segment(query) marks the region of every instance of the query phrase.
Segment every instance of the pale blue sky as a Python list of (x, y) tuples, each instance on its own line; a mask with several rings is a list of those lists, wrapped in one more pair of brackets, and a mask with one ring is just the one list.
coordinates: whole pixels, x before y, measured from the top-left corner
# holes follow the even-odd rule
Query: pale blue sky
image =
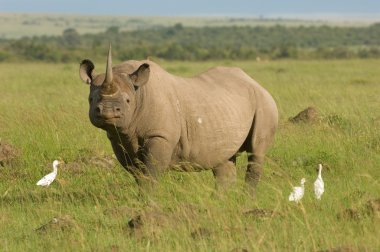
[(51, 13), (91, 14), (118, 15), (133, 15), (140, 16), (144, 15), (157, 16), (186, 16), (209, 15), (216, 16), (220, 15), (241, 16), (276, 15), (285, 15), (330, 14), (348, 15), (359, 14), (368, 14), (374, 16), (380, 16), (380, 0), (193, 0), (189, 1), (171, 0), (101, 0), (65, 0), (61, 1), (55, 0), (0, 0), (0, 12), (18, 12)]

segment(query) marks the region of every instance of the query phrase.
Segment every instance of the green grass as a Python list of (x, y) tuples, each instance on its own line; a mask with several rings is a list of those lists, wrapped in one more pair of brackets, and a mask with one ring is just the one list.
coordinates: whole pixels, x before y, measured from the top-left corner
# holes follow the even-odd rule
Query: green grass
[[(110, 169), (83, 163), (77, 169), (61, 168), (55, 182), (48, 189), (35, 186), (36, 181), (49, 172), (52, 160), (61, 157), (69, 165), (85, 157), (112, 155), (112, 150), (104, 132), (92, 126), (87, 115), (88, 86), (80, 83), (77, 64), (0, 64), (0, 108), (0, 139), (19, 148), (22, 154), (17, 162), (10, 166), (0, 168), (0, 251), (146, 251), (230, 251), (236, 248), (245, 248), (251, 251), (311, 251), (346, 246), (358, 251), (380, 251), (380, 215), (366, 213), (366, 201), (380, 197), (380, 98), (379, 60), (354, 60), (346, 61), (206, 62), (199, 63), (177, 62), (160, 62), (169, 72), (188, 77), (216, 65), (239, 66), (270, 91), (277, 102), (280, 114), (280, 123), (275, 142), (266, 159), (263, 176), (255, 201), (246, 192), (244, 186), (244, 158), (239, 159), (238, 184), (223, 196), (214, 191), (214, 181), (211, 172), (189, 173), (170, 172), (162, 178), (154, 196), (148, 201), (139, 197), (138, 188), (130, 175), (119, 165)], [(316, 107), (321, 119), (315, 124), (290, 124), (287, 119), (310, 105)], [(326, 192), (319, 203), (313, 199), (312, 184), (316, 177), (315, 168), (319, 162), (323, 163)], [(287, 198), (293, 184), (298, 184), (302, 177), (306, 177), (306, 193), (300, 205), (289, 203)], [(262, 218), (247, 215), (243, 212), (255, 208), (275, 210), (273, 217)], [(54, 217), (64, 218), (66, 224), (57, 229), (52, 224), (44, 231), (34, 231)], [(128, 227), (128, 221), (142, 213), (143, 226), (135, 230)], [(336, 218), (346, 209), (357, 211), (358, 217)], [(104, 68), (104, 62), (97, 65), (98, 73)]]

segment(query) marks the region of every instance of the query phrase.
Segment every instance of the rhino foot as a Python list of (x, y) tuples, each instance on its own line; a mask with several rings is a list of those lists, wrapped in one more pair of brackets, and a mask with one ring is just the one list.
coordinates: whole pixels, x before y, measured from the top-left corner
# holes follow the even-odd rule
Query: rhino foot
[(233, 162), (229, 161), (227, 162), (219, 165), (212, 170), (215, 178), (216, 180), (216, 186), (218, 190), (223, 190), (227, 189), (236, 182), (236, 168)]

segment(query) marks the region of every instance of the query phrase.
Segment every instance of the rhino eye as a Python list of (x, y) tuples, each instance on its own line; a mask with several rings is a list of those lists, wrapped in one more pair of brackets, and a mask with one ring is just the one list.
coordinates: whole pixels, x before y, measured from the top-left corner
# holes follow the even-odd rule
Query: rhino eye
[(122, 95), (122, 100), (123, 98), (124, 102), (130, 103), (130, 100), (128, 95), (124, 93)]
[(92, 103), (93, 99), (92, 97), (89, 97), (89, 103)]

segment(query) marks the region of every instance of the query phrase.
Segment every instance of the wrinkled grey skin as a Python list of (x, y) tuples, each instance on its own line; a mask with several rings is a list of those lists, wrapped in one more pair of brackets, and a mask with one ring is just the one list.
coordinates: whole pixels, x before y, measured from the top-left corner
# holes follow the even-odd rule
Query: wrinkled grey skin
[(238, 153), (244, 151), (251, 153), (246, 173), (246, 181), (254, 190), (260, 178), (265, 153), (273, 141), (278, 122), (278, 112), (275, 102), (269, 93), (239, 68), (215, 67), (193, 78), (183, 78), (169, 74), (158, 65), (151, 61), (127, 61), (113, 67), (110, 48), (107, 64), (106, 74), (94, 74), (94, 64), (89, 60), (83, 60), (80, 66), (80, 78), (90, 86), (89, 105), (89, 116), (93, 125), (105, 130), (118, 160), (136, 179), (139, 184), (149, 181), (155, 181), (162, 172), (168, 169), (191, 171), (211, 169), (218, 185), (225, 187), (236, 180), (236, 169), (233, 163)]

